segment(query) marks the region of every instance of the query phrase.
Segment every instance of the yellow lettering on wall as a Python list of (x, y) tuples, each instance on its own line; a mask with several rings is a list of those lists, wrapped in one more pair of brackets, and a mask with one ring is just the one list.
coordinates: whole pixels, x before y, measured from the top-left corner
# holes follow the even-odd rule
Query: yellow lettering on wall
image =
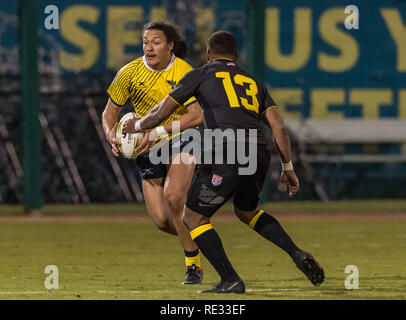
[(392, 95), (392, 91), (388, 89), (352, 89), (349, 96), (350, 104), (355, 105), (362, 105), (362, 113), (364, 118), (373, 119), (379, 118), (379, 109), (381, 105), (391, 105), (393, 102)]
[(399, 72), (406, 72), (406, 25), (402, 22), (402, 18), (397, 8), (390, 9), (381, 9), (381, 14), (383, 17), (393, 39), (396, 44), (397, 48), (397, 68)]
[(167, 13), (165, 8), (163, 7), (152, 7), (150, 13), (150, 21), (163, 21), (167, 20)]
[(404, 119), (406, 119), (406, 89), (401, 89), (403, 90), (399, 90), (398, 103), (398, 112), (399, 118)]
[(326, 11), (321, 15), (319, 22), (319, 28), (320, 36), (324, 41), (340, 51), (340, 55), (332, 55), (321, 52), (318, 56), (318, 65), (321, 70), (328, 72), (343, 72), (352, 68), (357, 62), (359, 55), (359, 47), (357, 41), (350, 35), (337, 28), (338, 23), (343, 24), (346, 16), (344, 12), (344, 8), (334, 8)]
[[(107, 67), (111, 69), (115, 70), (126, 64), (138, 56), (135, 54), (129, 54), (125, 53), (125, 47), (128, 45), (136, 46), (141, 44), (141, 29), (133, 29), (136, 22), (142, 22), (143, 16), (143, 11), (142, 7), (132, 6), (109, 6), (107, 9)], [(131, 22), (133, 27), (129, 29)]]
[(281, 89), (277, 88), (278, 89), (273, 89), (269, 91), (272, 97), (275, 101), (278, 106), (281, 113), (284, 118), (291, 118), (298, 119), (302, 118), (302, 113), (298, 111), (287, 111), (286, 107), (289, 105), (299, 105), (303, 104), (303, 90), (298, 88)]
[(60, 64), (63, 69), (74, 71), (81, 71), (91, 68), (96, 62), (99, 56), (100, 48), (99, 40), (91, 32), (87, 31), (78, 25), (79, 20), (94, 24), (98, 21), (100, 14), (100, 10), (96, 7), (85, 5), (73, 5), (62, 12), (60, 20), (60, 31), (61, 35), (64, 39), (80, 49), (82, 53), (71, 53), (61, 50), (59, 54)]
[(280, 46), (280, 26), (279, 9), (275, 8), (268, 8), (266, 11), (266, 24), (265, 28), (266, 33), (265, 42), (265, 56), (266, 64), (273, 69), (282, 72), (290, 72), (295, 71), (305, 66), (310, 57), (311, 51), (312, 19), (312, 9), (302, 8), (295, 9), (294, 14), (294, 23), (293, 46), (292, 53), (286, 55), (281, 53)]
[(310, 114), (312, 118), (337, 119), (343, 119), (344, 117), (343, 112), (335, 111), (334, 112), (330, 111), (328, 107), (332, 104), (337, 105), (343, 105), (345, 102), (345, 91), (342, 89), (314, 89), (311, 93), (311, 110)]

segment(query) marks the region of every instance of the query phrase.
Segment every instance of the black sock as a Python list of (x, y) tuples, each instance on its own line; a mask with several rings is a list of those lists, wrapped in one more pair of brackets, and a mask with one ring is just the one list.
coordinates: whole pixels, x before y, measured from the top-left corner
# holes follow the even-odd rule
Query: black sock
[(220, 276), (222, 281), (234, 281), (239, 279), (239, 276), (233, 268), (225, 253), (221, 240), (217, 233), (214, 229), (209, 229), (201, 234), (194, 238), (195, 243), (197, 244), (200, 250), (213, 266)]
[[(276, 245), (282, 249), (290, 255), (293, 259), (296, 251), (300, 249), (296, 246), (292, 240), (279, 223), (274, 217), (261, 210), (256, 213), (261, 215), (259, 217), (252, 228), (262, 236)], [(253, 220), (257, 217), (256, 215)]]

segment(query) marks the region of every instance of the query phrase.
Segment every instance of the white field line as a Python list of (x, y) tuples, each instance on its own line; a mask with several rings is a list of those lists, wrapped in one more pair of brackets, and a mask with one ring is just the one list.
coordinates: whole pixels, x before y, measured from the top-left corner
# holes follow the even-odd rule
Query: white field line
[(244, 291), (249, 292), (271, 292), (288, 291), (302, 291), (301, 289), (291, 288), (287, 288), (285, 289), (247, 289)]
[(49, 293), (46, 291), (8, 291), (4, 292), (0, 292), (0, 295), (12, 295), (16, 294), (14, 295), (25, 294), (40, 294)]
[[(106, 294), (123, 294), (127, 293), (134, 294), (141, 293), (141, 291), (118, 291), (102, 290), (98, 290), (97, 293)], [(145, 292), (147, 292), (146, 290)], [(151, 290), (150, 292), (152, 292)]]

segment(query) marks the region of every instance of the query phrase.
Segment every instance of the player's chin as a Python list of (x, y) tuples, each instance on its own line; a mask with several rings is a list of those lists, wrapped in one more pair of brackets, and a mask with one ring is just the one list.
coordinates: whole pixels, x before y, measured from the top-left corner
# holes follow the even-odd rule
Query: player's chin
[(150, 67), (155, 68), (160, 62), (160, 60), (158, 56), (147, 56), (146, 58), (147, 62)]

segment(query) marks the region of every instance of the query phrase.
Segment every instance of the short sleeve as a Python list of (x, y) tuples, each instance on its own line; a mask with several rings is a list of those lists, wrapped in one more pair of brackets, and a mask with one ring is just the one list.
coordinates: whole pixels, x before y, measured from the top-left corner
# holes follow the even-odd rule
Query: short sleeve
[(197, 102), (197, 100), (193, 95), (191, 98), (187, 100), (184, 104), (185, 109), (186, 108), (193, 104)]
[(176, 101), (180, 105), (185, 105), (185, 107), (194, 103), (197, 99), (193, 97), (196, 96), (197, 90), (202, 80), (202, 73), (198, 69), (194, 69), (186, 74), (180, 81), (176, 87), (176, 88), (172, 90), (169, 94), (172, 99)]
[(263, 85), (261, 89), (262, 95), (262, 97), (259, 110), (259, 115), (261, 115), (269, 108), (273, 107), (277, 107), (277, 105), (267, 90)]
[(126, 103), (130, 96), (130, 80), (133, 69), (130, 63), (119, 70), (116, 75), (109, 87), (107, 91), (110, 98), (116, 105), (121, 107)]

